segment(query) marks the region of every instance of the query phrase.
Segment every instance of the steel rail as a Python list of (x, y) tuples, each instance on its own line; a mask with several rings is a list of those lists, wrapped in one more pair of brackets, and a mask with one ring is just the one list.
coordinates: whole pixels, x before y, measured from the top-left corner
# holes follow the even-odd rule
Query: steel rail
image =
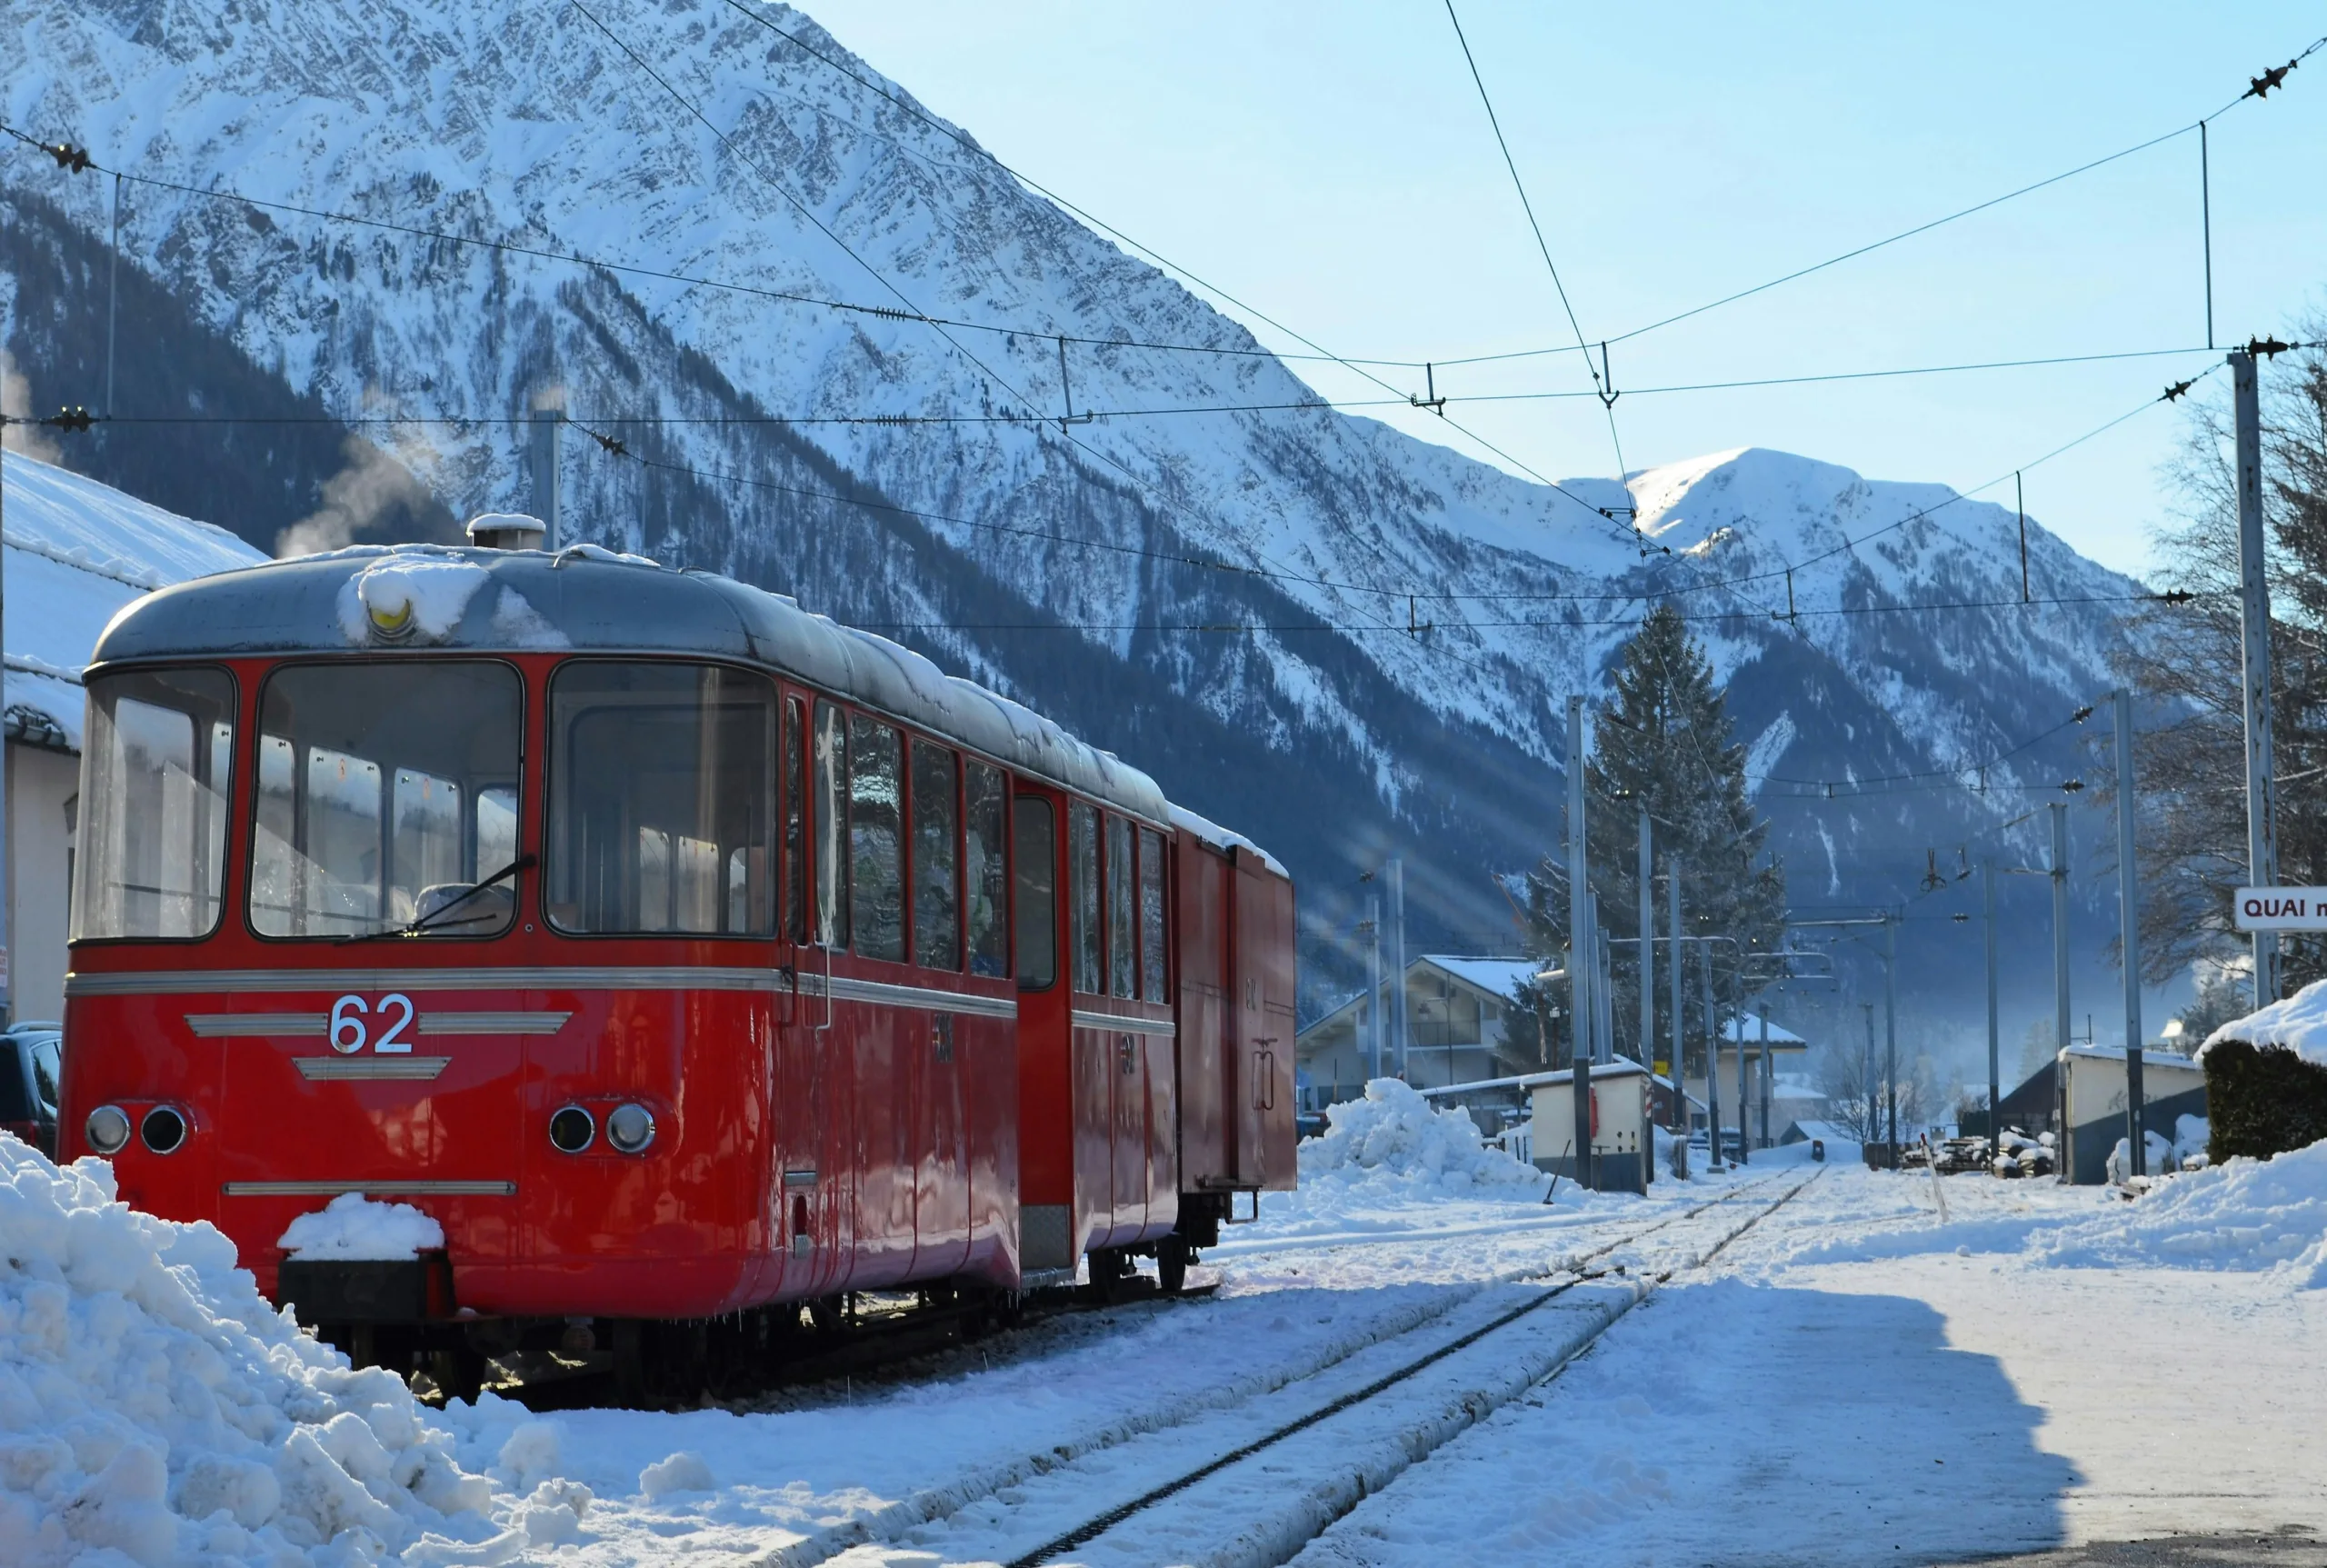
[[(1011, 1561), (1004, 1568), (1040, 1568), (1215, 1474), (1254, 1457), (1280, 1443), (1383, 1393), (1433, 1365), (1549, 1304), (1577, 1286), (1608, 1277), (1617, 1270), (1581, 1273), (1378, 1379), (1111, 1510)], [(1677, 1267), (1649, 1277), (1649, 1283), (1564, 1354), (1550, 1372), (1526, 1385), (1533, 1388), (1556, 1376), (1677, 1272)], [(1762, 1220), (1783, 1206), (1823, 1174), (1823, 1167), (1759, 1210), (1683, 1267), (1703, 1267)], [(1666, 1225), (1702, 1213), (1743, 1192), (1734, 1192), (1585, 1255), (1600, 1255)], [(1312, 1540), (1370, 1494), (1362, 1485), (1344, 1507), (1334, 1510), (1308, 1533)], [(1407, 1468), (1427, 1460), (1457, 1433), (1453, 1432), (1413, 1458)], [(1472, 1423), (1508, 1401), (1472, 1409)], [(1778, 1178), (1771, 1177), (1753, 1184), (1753, 1190)]]

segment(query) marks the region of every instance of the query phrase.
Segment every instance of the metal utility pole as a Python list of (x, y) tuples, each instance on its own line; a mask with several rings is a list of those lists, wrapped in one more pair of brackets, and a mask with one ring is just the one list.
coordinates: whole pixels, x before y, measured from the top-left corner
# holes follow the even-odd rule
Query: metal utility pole
[(1586, 1044), (1597, 1016), (1592, 982), (1597, 961), (1594, 945), (1588, 939), (1592, 911), (1588, 879), (1585, 778), (1584, 698), (1572, 694), (1567, 701), (1567, 776), (1570, 905), (1568, 928), (1570, 994), (1573, 1019), (1571, 1058), (1579, 1059), (1590, 1054)]
[(1997, 944), (1994, 862), (1992, 856), (1982, 863), (1986, 974), (1989, 1134), (1992, 1149), (2000, 1134), (2000, 1069)]
[(2131, 690), (2121, 687), (2114, 694), (2115, 746), (2118, 781), (2117, 802), (2122, 968), (2124, 982), (2129, 1174), (2145, 1175), (2145, 1142), (2143, 1127), (2142, 1037), (2134, 820), (2136, 804), (2132, 746), (2132, 709)]
[[(1879, 1104), (1877, 1097), (1877, 1083), (1874, 1071), (1875, 1040), (1873, 1003), (1862, 1003), (1865, 1023), (1865, 1044), (1862, 1079), (1866, 1104), (1864, 1119), (1867, 1132), (1871, 1134), (1880, 1132)], [(1871, 1137), (1868, 1142), (1880, 1141)]]
[[(2266, 888), (2276, 884), (2275, 820), (2270, 668), (2270, 611), (2264, 554), (2257, 371), (2252, 355), (2240, 350), (2228, 355), (2233, 376), (2237, 505), (2239, 521), (2249, 865), (2249, 885)], [(2259, 1008), (2279, 999), (2281, 984), (2279, 939), (2275, 933), (2253, 933), (2254, 1004)]]
[(1613, 1061), (1614, 990), (1613, 983), (1613, 944), (1603, 924), (1596, 894), (1593, 900), (1593, 924), (1595, 959), (1594, 989), (1598, 1030), (1594, 1044), (1593, 1058), (1594, 1064), (1606, 1064)]
[(1886, 912), (1884, 918), (1885, 949), (1885, 1042), (1890, 1154), (1892, 1168), (1896, 1168), (1899, 1154), (1898, 1090), (1896, 1069), (1896, 995), (1895, 976), (1898, 915)]
[(1409, 1059), (1409, 1027), (1406, 985), (1407, 971), (1404, 923), (1403, 862), (1393, 857), (1386, 865), (1392, 949), (1390, 954), (1393, 973), (1390, 982), (1395, 1003), (1388, 1011), (1396, 1078), (1408, 1081)]
[(1685, 1045), (1683, 988), (1684, 980), (1680, 904), (1679, 870), (1677, 862), (1667, 875), (1668, 917), (1671, 941), (1669, 997), (1671, 1048), (1670, 1073), (1673, 1091), (1673, 1130), (1676, 1139), (1676, 1177), (1687, 1176), (1687, 1152), (1691, 1128), (1685, 1086)]
[(1772, 1065), (1768, 1020), (1765, 1012), (1760, 1014), (1760, 1046), (1758, 1064), (1759, 1130), (1759, 1146), (1765, 1149), (1772, 1146), (1771, 1134)]
[(1718, 1171), (1723, 1168), (1723, 1156), (1718, 1081), (1720, 1060), (1720, 1044), (1718, 1025), (1713, 1008), (1713, 963), (1711, 946), (1707, 944), (1703, 954), (1703, 995), (1707, 1037), (1709, 1149), (1709, 1169)]
[(561, 434), (565, 416), (562, 407), (542, 407), (533, 410), (530, 435), (534, 504), (545, 528), (543, 548), (554, 552), (561, 547)]
[(2050, 875), (2052, 884), (2055, 981), (2055, 1052), (2067, 1047), (2071, 1028), (2071, 986), (2069, 927), (2069, 842), (2067, 804), (2060, 801), (2051, 803), (2052, 848)]
[(1741, 1014), (1733, 1014), (1728, 1030), (1735, 1035), (1735, 1080), (1739, 1129), (1738, 1164), (1749, 1164), (1752, 1144), (1750, 1122), (1751, 1094), (1748, 1086), (1747, 1047)]
[(1580, 1186), (1591, 1191), (1594, 1186), (1594, 1156), (1593, 1145), (1593, 1104), (1591, 1053), (1579, 1049), (1573, 1053), (1571, 1074), (1573, 1094), (1573, 1135), (1575, 1152), (1572, 1175)]
[(1638, 817), (1637, 898), (1641, 942), (1638, 979), (1640, 1016), (1639, 1052), (1643, 1068), (1653, 1071), (1654, 1032), (1653, 1028), (1654, 935), (1652, 823), (1647, 808), (1642, 804)]
[[(0, 738), (0, 1026), (14, 1022), (8, 894), (13, 886), (13, 858), (9, 852), (7, 772), (5, 740)], [(5, 634), (5, 590), (0, 587), (0, 636)], [(0, 665), (0, 712), (5, 712), (5, 667)], [(5, 496), (5, 458), (0, 456), (0, 496)], [(0, 500), (0, 536), (5, 534), (5, 500)], [(6, 431), (5, 424), (0, 424), (0, 452), (5, 452)], [(0, 570), (0, 582), (5, 580), (5, 572)], [(0, 549), (0, 559), (5, 559), (5, 551)]]
[(1379, 895), (1370, 894), (1367, 898), (1366, 926), (1369, 937), (1368, 974), (1368, 1082), (1382, 1077), (1383, 1062), (1383, 1006), (1382, 957), (1381, 904)]

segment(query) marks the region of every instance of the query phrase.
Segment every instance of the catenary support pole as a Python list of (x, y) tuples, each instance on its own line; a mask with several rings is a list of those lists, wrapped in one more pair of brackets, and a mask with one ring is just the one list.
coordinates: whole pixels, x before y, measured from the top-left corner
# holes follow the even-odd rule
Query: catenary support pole
[[(2257, 373), (2252, 355), (2235, 351), (2229, 355), (2233, 383), (2237, 506), (2239, 523), (2249, 871), (2250, 886), (2274, 886), (2277, 877), (2270, 652), (2270, 608), (2265, 568)], [(2255, 932), (2252, 938), (2256, 1007), (2279, 1000), (2281, 989), (2279, 938), (2275, 933)]]
[(2142, 1049), (2143, 1045), (2142, 1014), (2135, 828), (2136, 797), (2132, 754), (2132, 709), (2131, 690), (2121, 687), (2114, 694), (2114, 708), (2122, 953), (2124, 985), (2129, 1174), (2146, 1175)]
[(1578, 1050), (1573, 1055), (1571, 1077), (1573, 1094), (1573, 1134), (1575, 1152), (1571, 1174), (1579, 1185), (1589, 1191), (1594, 1188), (1594, 1153), (1593, 1145), (1593, 1124), (1592, 1056), (1589, 1051)]
[(1367, 1077), (1369, 1082), (1382, 1077), (1383, 1069), (1384, 1000), (1383, 989), (1381, 902), (1378, 894), (1368, 894), (1366, 909), (1366, 925), (1369, 937), (1368, 960), (1368, 1054)]
[[(14, 1022), (10, 939), (8, 890), (12, 887), (13, 856), (10, 851), (8, 825), (7, 758), (5, 739), (0, 739), (0, 1027)], [(5, 573), (0, 571), (0, 637), (5, 635)], [(0, 666), (0, 715), (5, 715), (5, 666)], [(5, 458), (0, 458), (0, 497), (5, 495)], [(0, 535), (5, 535), (5, 501), (0, 501)], [(5, 451), (6, 433), (5, 424), (0, 424), (0, 451)], [(0, 728), (5, 728), (5, 719), (0, 717)]]
[(1893, 1167), (1896, 1168), (1900, 1141), (1896, 1039), (1896, 961), (1897, 930), (1900, 915), (1887, 913), (1884, 925), (1885, 942), (1884, 1000), (1885, 1020), (1885, 1075), (1888, 1112), (1888, 1139)]
[(1992, 1148), (1995, 1148), (2002, 1131), (2000, 1121), (2000, 1077), (1998, 948), (1995, 902), (1995, 864), (1992, 856), (1982, 862), (1986, 982), (1986, 998), (1989, 1134)]
[(1585, 774), (1584, 698), (1572, 694), (1567, 701), (1567, 810), (1569, 896), (1569, 958), (1572, 1061), (1590, 1054), (1597, 1013), (1592, 981), (1597, 965), (1595, 947), (1589, 938), (1591, 911), (1588, 870)]
[(1709, 1135), (1709, 1168), (1717, 1171), (1724, 1167), (1718, 1078), (1720, 1064), (1720, 1032), (1714, 1011), (1712, 952), (1710, 944), (1702, 944), (1703, 967), (1701, 971), (1704, 1022), (1706, 1031), (1707, 1096)]
[(1864, 1099), (1864, 1124), (1869, 1143), (1880, 1143), (1880, 1101), (1875, 1068), (1875, 1035), (1873, 1003), (1863, 1003), (1865, 1025), (1865, 1044), (1862, 1078)]
[(2052, 845), (2050, 875), (2052, 901), (2055, 1009), (2053, 1047), (2056, 1052), (2068, 1046), (2071, 1028), (2071, 984), (2069, 926), (2069, 841), (2067, 804), (2055, 801), (2050, 805)]
[(1669, 1002), (1671, 1048), (1670, 1074), (1673, 1089), (1672, 1129), (1675, 1138), (1675, 1175), (1682, 1179), (1688, 1177), (1688, 1152), (1691, 1124), (1685, 1085), (1685, 1046), (1683, 994), (1683, 952), (1682, 934), (1679, 869), (1676, 861), (1667, 874), (1668, 919), (1671, 951), (1669, 954)]
[(1396, 1078), (1409, 1082), (1409, 1003), (1407, 989), (1403, 861), (1393, 856), (1386, 865), (1391, 943), (1390, 960), (1393, 972), (1388, 983), (1393, 994), (1391, 1005), (1386, 1009)]
[(1639, 809), (1637, 883), (1638, 926), (1640, 937), (1638, 978), (1639, 998), (1639, 1056), (1643, 1067), (1653, 1071), (1654, 1056), (1654, 961), (1655, 948), (1652, 821), (1644, 803)]
[(1739, 1120), (1738, 1164), (1749, 1164), (1752, 1145), (1750, 1120), (1751, 1092), (1748, 1076), (1748, 1048), (1743, 1024), (1743, 1013), (1733, 1012), (1729, 1031), (1735, 1035), (1734, 1068), (1737, 1105), (1736, 1112)]
[(115, 398), (115, 351), (117, 312), (117, 282), (120, 245), (122, 177), (117, 172), (113, 175), (111, 243), (108, 257), (108, 284), (105, 395), (104, 412), (109, 419), (119, 413)]
[(1760, 1020), (1757, 1083), (1759, 1104), (1758, 1147), (1765, 1149), (1772, 1147), (1771, 1122), (1772, 1063), (1769, 1024), (1764, 1000), (1763, 1012), (1758, 1015)]
[(534, 504), (545, 528), (543, 548), (554, 552), (563, 546), (560, 514), (562, 500), (561, 431), (565, 418), (563, 407), (547, 406), (533, 409), (530, 434)]

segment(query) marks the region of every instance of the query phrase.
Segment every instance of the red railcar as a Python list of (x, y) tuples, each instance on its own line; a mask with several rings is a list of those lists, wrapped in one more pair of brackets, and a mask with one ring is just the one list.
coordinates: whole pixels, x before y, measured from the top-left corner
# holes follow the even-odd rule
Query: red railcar
[[(63, 1154), (110, 1157), (125, 1199), (169, 1218), (215, 1222), (267, 1287), (392, 1357), (432, 1348), (458, 1361), (547, 1333), (701, 1344), (701, 1324), (889, 1287), (1011, 1293), (1089, 1267), (1103, 1281), (1152, 1253), (1170, 1287), (1243, 1193), (1293, 1185), (1293, 887), (1253, 846), (1171, 806), (1144, 774), (905, 650), (732, 581), (590, 550), (404, 549), (282, 562), (162, 590), (115, 619), (91, 665), (65, 1052)], [(289, 1223), (347, 1193), (419, 1206), (444, 1226), (444, 1252), (410, 1263), (281, 1264)]]

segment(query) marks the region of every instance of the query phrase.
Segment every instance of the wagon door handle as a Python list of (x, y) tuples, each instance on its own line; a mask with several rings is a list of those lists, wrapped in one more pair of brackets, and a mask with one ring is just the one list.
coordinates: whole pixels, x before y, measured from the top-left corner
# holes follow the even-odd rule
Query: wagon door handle
[(824, 1020), (814, 1027), (814, 1033), (822, 1034), (830, 1031), (834, 1023), (834, 1004), (832, 960), (833, 949), (829, 943), (818, 944), (824, 960), (822, 982), (824, 1000)]

